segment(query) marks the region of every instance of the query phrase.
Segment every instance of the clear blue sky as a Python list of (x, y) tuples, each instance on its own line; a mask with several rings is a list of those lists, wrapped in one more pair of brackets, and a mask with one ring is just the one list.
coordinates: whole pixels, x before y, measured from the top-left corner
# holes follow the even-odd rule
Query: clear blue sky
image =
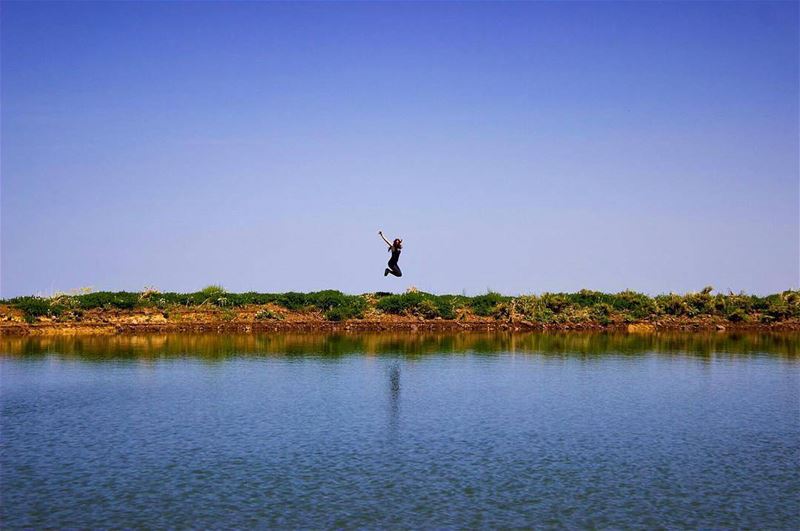
[[(488, 288), (511, 294), (589, 288), (607, 291), (682, 292), (704, 288), (765, 293), (799, 287), (798, 2), (586, 3), (24, 3), (2, 2), (2, 297), (84, 287), (114, 290), (195, 290), (216, 282), (235, 292), (335, 289), (351, 292), (400, 291), (411, 285), (437, 293), (482, 293)], [(387, 256), (377, 229), (405, 239), (401, 279), (382, 277)]]

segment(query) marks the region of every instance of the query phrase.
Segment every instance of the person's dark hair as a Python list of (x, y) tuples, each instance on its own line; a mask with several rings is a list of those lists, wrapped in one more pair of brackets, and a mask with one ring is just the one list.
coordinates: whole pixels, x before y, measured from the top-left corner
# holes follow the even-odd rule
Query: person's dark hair
[(398, 249), (402, 248), (402, 240), (400, 239), (395, 239), (393, 242), (393, 247), (398, 248)]

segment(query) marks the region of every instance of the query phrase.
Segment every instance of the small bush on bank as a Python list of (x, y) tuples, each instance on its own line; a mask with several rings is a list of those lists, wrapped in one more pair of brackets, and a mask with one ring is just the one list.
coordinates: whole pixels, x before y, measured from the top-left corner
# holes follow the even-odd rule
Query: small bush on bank
[(731, 308), (726, 314), (727, 319), (732, 322), (741, 322), (747, 320), (747, 314), (740, 308)]
[(257, 321), (268, 320), (283, 320), (284, 316), (276, 312), (274, 312), (268, 309), (262, 309), (257, 312), (254, 317)]
[(291, 310), (297, 311), (306, 308), (309, 304), (307, 295), (303, 293), (293, 292), (288, 292), (281, 295), (279, 299), (276, 301), (279, 305)]
[(438, 296), (434, 296), (433, 301), (438, 312), (439, 317), (450, 320), (455, 319), (457, 314), (457, 310), (462, 308), (467, 304), (457, 296), (443, 295)]
[(628, 290), (616, 294), (611, 297), (610, 305), (616, 310), (634, 319), (642, 319), (654, 314), (658, 308), (652, 299), (644, 294)]
[(595, 304), (591, 307), (591, 314), (592, 318), (601, 324), (605, 325), (610, 324), (613, 312), (612, 306), (606, 303), (603, 302)]
[(141, 302), (140, 294), (135, 292), (95, 292), (87, 294), (75, 296), (81, 308), (86, 309), (104, 308), (109, 309), (113, 308), (125, 310), (129, 310), (142, 305)]
[(273, 303), (277, 303), (281, 296), (281, 294), (249, 292), (239, 294), (227, 294), (231, 300), (233, 305), (240, 306), (249, 304), (258, 305), (263, 305)]
[(367, 300), (361, 295), (347, 295), (337, 290), (324, 290), (318, 292), (304, 293), (290, 292), (277, 296), (275, 303), (292, 311), (298, 311), (306, 309), (313, 309), (320, 310), (327, 319), (337, 321), (355, 318), (361, 318), (367, 307)]
[(444, 295), (435, 295), (419, 291), (412, 291), (403, 294), (393, 295), (386, 295), (379, 299), (376, 305), (377, 309), (386, 313), (398, 315), (413, 315), (429, 319), (437, 318), (450, 319), (456, 319), (456, 310), (464, 305), (458, 296)]
[(197, 294), (202, 301), (200, 304), (206, 304), (206, 303), (222, 307), (231, 305), (225, 289), (220, 285), (210, 285), (197, 292)]
[(376, 305), (376, 308), (386, 313), (399, 315), (413, 312), (424, 299), (424, 294), (420, 292), (413, 292), (396, 295), (389, 295), (381, 298)]
[(431, 319), (442, 316), (437, 305), (434, 301), (429, 298), (425, 298), (419, 303), (415, 309), (415, 315), (427, 319)]
[(44, 298), (32, 296), (16, 297), (8, 301), (9, 303), (23, 312), (23, 316), (26, 322), (31, 323), (35, 322), (38, 317), (46, 316), (49, 315), (50, 307), (50, 301)]
[(484, 295), (481, 295), (470, 298), (469, 305), (475, 314), (481, 316), (491, 316), (496, 312), (499, 304), (507, 302), (511, 300), (511, 297), (501, 295), (498, 293), (490, 292)]
[(682, 296), (674, 294), (669, 294), (667, 295), (659, 295), (655, 297), (655, 301), (658, 312), (666, 315), (677, 316), (687, 315), (689, 310)]
[(554, 312), (544, 304), (542, 298), (532, 295), (527, 296), (521, 296), (516, 299), (517, 305), (517, 311), (524, 320), (546, 324), (554, 321)]
[(218, 298), (223, 296), (226, 294), (226, 290), (220, 285), (208, 285), (198, 292), (207, 298), (210, 299)]
[(333, 321), (341, 321), (363, 317), (363, 308), (356, 305), (348, 305), (346, 306), (339, 306), (331, 308), (324, 312), (323, 316), (328, 320)]

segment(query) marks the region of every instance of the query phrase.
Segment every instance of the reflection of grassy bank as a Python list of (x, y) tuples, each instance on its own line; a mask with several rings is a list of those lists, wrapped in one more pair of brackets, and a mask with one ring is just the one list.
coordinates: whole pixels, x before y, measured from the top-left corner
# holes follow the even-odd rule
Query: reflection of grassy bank
[(266, 322), (322, 320), (330, 322), (398, 317), (426, 320), (440, 319), (466, 322), (478, 320), (558, 327), (576, 325), (616, 326), (632, 323), (653, 323), (667, 327), (672, 323), (722, 323), (764, 325), (800, 320), (800, 291), (788, 291), (763, 297), (741, 294), (713, 294), (710, 287), (698, 293), (650, 296), (630, 291), (613, 294), (585, 290), (575, 293), (550, 293), (512, 297), (493, 293), (471, 297), (455, 295), (436, 295), (415, 291), (402, 294), (378, 293), (349, 295), (333, 290), (308, 293), (229, 293), (218, 286), (210, 286), (198, 292), (183, 294), (150, 290), (142, 292), (103, 292), (68, 295), (63, 294), (48, 298), (20, 297), (4, 301), (5, 306), (0, 306), (6, 321), (73, 323), (150, 324), (207, 319), (220, 322)]
[(634, 356), (650, 353), (688, 355), (702, 357), (735, 357), (755, 355), (775, 355), (792, 359), (799, 356), (800, 333), (676, 333), (637, 334), (575, 332), (569, 333), (502, 333), (402, 334), (385, 332), (381, 333), (309, 334), (286, 333), (274, 334), (163, 334), (108, 336), (33, 336), (0, 338), (0, 353), (15, 356), (36, 356), (48, 354), (92, 360), (121, 359), (156, 359), (188, 356), (211, 360), (240, 356), (278, 356), (285, 357), (320, 356), (333, 358), (350, 355), (399, 355), (415, 357), (428, 355), (469, 353), (490, 354), (510, 353), (567, 356), (619, 355)]

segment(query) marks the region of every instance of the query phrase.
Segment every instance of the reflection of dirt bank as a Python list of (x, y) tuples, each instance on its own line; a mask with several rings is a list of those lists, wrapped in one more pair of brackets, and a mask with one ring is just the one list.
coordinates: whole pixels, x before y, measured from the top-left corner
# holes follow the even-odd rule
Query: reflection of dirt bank
[[(645, 356), (651, 353), (670, 355), (688, 354), (701, 357), (730, 357), (774, 355), (796, 358), (800, 353), (800, 332), (694, 332), (666, 331), (650, 334), (603, 332), (470, 332), (464, 333), (442, 332), (368, 332), (310, 333), (302, 332), (227, 334), (158, 333), (107, 335), (67, 335), (57, 334), (0, 337), (0, 355), (21, 356), (52, 354), (62, 357), (92, 360), (123, 359), (154, 359), (189, 356), (213, 361), (235, 356), (282, 356), (286, 357), (312, 355), (330, 357), (357, 355), (400, 355), (411, 358), (433, 355), (470, 353), (476, 355), (509, 354), (546, 354), (552, 356)], [(387, 374), (390, 408), (396, 408), (402, 391), (402, 378), (399, 366), (391, 366)]]

